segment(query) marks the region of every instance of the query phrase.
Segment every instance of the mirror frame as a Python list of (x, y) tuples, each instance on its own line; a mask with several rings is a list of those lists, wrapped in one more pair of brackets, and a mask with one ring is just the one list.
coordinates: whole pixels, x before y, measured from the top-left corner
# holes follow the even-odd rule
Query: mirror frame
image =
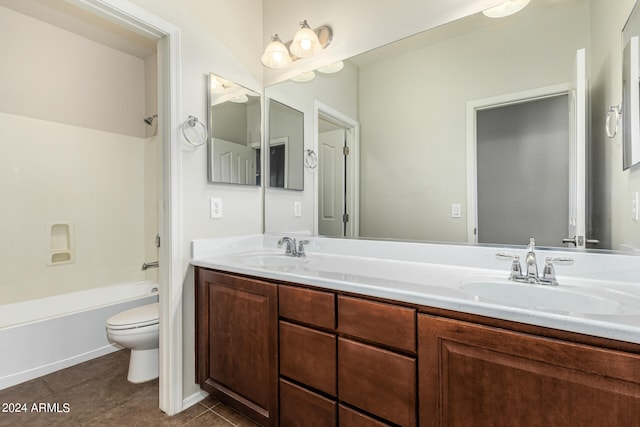
[(623, 124), (622, 143), (623, 171), (640, 164), (640, 6), (636, 2), (621, 32), (622, 42), (622, 120)]

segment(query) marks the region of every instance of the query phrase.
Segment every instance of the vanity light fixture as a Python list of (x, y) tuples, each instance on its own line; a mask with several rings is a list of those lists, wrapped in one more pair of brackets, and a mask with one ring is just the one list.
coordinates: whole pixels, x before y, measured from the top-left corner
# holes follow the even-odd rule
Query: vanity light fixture
[(488, 9), (487, 9), (482, 12), (485, 16), (492, 18), (500, 18), (504, 17), (509, 16), (518, 12), (528, 5), (531, 0), (509, 0), (499, 5)]
[(330, 45), (333, 35), (331, 27), (324, 25), (312, 30), (305, 19), (300, 25), (301, 27), (295, 35), (293, 40), (284, 44), (277, 34), (273, 36), (272, 41), (266, 48), (261, 58), (263, 65), (269, 68), (276, 69), (283, 69), (288, 67), (293, 61), (314, 56)]

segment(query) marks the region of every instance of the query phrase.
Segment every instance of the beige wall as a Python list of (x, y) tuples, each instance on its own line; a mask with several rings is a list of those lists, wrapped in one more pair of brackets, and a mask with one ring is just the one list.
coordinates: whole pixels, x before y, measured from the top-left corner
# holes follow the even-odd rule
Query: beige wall
[(4, 7), (0, 6), (0, 31), (4, 42), (0, 44), (0, 56), (3, 60), (0, 69), (0, 111), (8, 113), (138, 137), (145, 137), (145, 126), (141, 119), (145, 113), (145, 68), (143, 60), (105, 46)]
[[(158, 145), (154, 138), (145, 139), (143, 118), (146, 95), (153, 95), (145, 86), (145, 80), (154, 80), (154, 73), (142, 60), (0, 6), (0, 32), (3, 40), (12, 41), (0, 45), (3, 65), (0, 69), (0, 166), (3, 206), (0, 227), (5, 243), (0, 251), (3, 266), (0, 276), (1, 303), (5, 303), (144, 279), (155, 280), (155, 271), (145, 275), (140, 268), (143, 261), (155, 259), (152, 240), (158, 229), (158, 166)], [(74, 263), (47, 265), (51, 244), (48, 223), (70, 222), (73, 226)]]

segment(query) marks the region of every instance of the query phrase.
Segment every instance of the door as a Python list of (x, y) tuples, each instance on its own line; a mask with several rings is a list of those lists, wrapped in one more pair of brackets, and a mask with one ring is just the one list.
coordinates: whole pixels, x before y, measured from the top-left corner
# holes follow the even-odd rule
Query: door
[(345, 129), (336, 129), (318, 134), (319, 149), (318, 174), (319, 183), (318, 190), (319, 194), (318, 201), (318, 231), (320, 235), (329, 236), (345, 236), (344, 218), (345, 212), (345, 141)]
[(254, 149), (245, 145), (215, 138), (213, 143), (214, 151), (213, 157), (214, 163), (214, 179), (223, 182), (242, 184), (251, 184), (255, 183), (256, 169), (255, 161), (256, 157)]

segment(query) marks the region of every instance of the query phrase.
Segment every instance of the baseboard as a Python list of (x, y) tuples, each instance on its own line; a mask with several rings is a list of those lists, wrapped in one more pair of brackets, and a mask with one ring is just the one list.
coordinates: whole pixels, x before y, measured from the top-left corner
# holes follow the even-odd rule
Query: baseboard
[(108, 345), (103, 347), (95, 349), (85, 353), (80, 354), (27, 370), (0, 377), (0, 390), (37, 378), (62, 369), (105, 355), (119, 350), (122, 348), (114, 345)]
[(206, 398), (209, 394), (203, 390), (199, 390), (199, 391), (183, 399), (182, 407), (182, 411), (183, 411), (196, 404)]

